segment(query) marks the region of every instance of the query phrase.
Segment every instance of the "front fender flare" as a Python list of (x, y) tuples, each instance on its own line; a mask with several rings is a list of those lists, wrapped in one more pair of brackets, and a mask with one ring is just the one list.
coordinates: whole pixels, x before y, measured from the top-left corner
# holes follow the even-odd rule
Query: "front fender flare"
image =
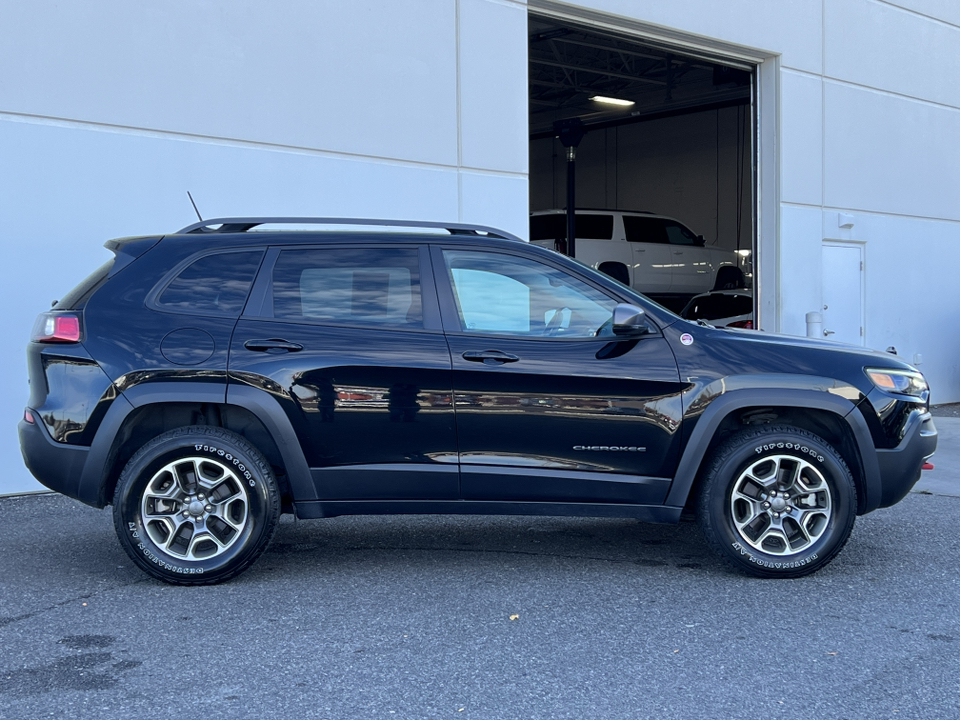
[(849, 428), (855, 441), (862, 465), (864, 498), (863, 513), (878, 507), (882, 493), (879, 464), (869, 429), (861, 413), (852, 411), (857, 407), (851, 400), (826, 391), (794, 389), (756, 388), (735, 390), (716, 397), (702, 410), (685, 447), (665, 503), (670, 506), (681, 507), (685, 505), (710, 445), (721, 422), (731, 413), (744, 408), (777, 406), (827, 411), (838, 416)]

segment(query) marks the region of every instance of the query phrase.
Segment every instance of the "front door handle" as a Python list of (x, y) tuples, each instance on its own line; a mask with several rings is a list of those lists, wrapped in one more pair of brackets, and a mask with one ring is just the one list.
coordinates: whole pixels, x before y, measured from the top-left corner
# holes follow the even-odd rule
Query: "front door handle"
[(495, 365), (519, 361), (520, 357), (497, 350), (487, 350), (485, 351), (467, 351), (463, 352), (462, 356), (465, 360), (475, 362), (482, 362), (486, 364), (493, 364)]
[(302, 350), (303, 345), (276, 338), (270, 339), (252, 339), (245, 342), (244, 346), (247, 350), (262, 352), (296, 352)]

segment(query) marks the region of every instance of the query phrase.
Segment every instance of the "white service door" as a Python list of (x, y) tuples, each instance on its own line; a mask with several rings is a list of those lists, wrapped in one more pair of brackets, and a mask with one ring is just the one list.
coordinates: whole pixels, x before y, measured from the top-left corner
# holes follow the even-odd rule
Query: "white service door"
[(822, 253), (822, 270), (823, 332), (827, 339), (858, 345), (864, 345), (863, 310), (863, 249), (861, 245), (844, 243), (824, 243)]

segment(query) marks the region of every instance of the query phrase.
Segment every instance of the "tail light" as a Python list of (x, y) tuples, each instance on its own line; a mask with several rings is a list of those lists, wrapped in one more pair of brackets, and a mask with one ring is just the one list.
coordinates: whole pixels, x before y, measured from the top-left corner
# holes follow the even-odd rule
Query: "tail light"
[(727, 327), (732, 327), (748, 329), (752, 329), (754, 328), (752, 320), (745, 320), (733, 322), (728, 324)]
[(31, 338), (32, 342), (49, 343), (72, 343), (79, 342), (81, 338), (80, 319), (79, 315), (70, 313), (43, 313), (38, 317), (33, 329)]

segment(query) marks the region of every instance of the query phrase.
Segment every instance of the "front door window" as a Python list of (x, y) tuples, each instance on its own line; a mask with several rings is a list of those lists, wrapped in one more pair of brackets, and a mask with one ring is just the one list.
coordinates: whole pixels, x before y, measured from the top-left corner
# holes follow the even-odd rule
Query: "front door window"
[(612, 334), (609, 322), (617, 302), (581, 280), (551, 266), (527, 259), (504, 254), (454, 250), (444, 251), (456, 302), (462, 331), (469, 333), (538, 337), (588, 338)]

